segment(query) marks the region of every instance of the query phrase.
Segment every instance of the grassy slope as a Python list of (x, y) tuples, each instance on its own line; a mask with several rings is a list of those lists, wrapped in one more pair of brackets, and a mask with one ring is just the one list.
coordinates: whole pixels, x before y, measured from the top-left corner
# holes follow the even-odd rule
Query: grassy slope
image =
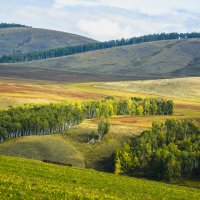
[(63, 140), (61, 136), (57, 135), (53, 135), (49, 136), (33, 136), (14, 139), (10, 141), (4, 143), (0, 145), (0, 154), (2, 155), (6, 155), (18, 157), (22, 157), (31, 159), (42, 160), (47, 160), (59, 162), (64, 163), (70, 163), (74, 166), (80, 167), (84, 167), (84, 159), (81, 153), (74, 147), (69, 143), (67, 141)]
[(26, 28), (2, 28), (4, 29), (0, 29), (0, 56), (3, 55), (7, 54), (20, 53), (26, 53), (34, 51), (49, 49), (69, 46), (76, 45), (85, 44), (93, 42), (95, 42), (94, 40), (81, 36), (73, 34), (62, 32), (44, 29)]
[(71, 199), (122, 199), (155, 199), (196, 199), (196, 200), (200, 199), (199, 190), (193, 189), (161, 183), (139, 179), (114, 175), (98, 172), (91, 170), (84, 170), (49, 164), (33, 161), (23, 159), (0, 156), (0, 196), (4, 199)]
[(14, 139), (0, 144), (0, 155), (7, 155), (17, 157), (23, 157), (31, 159), (42, 160), (44, 159), (66, 163), (71, 163), (75, 166), (81, 167), (92, 168), (97, 170), (106, 171), (111, 170), (110, 162), (107, 162), (110, 158), (115, 148), (119, 146), (124, 141), (141, 133), (144, 127), (139, 126), (137, 127), (125, 124), (125, 126), (113, 122), (109, 135), (108, 133), (101, 142), (96, 141), (94, 144), (88, 144), (88, 141), (93, 138), (93, 137), (97, 139), (97, 123), (99, 119), (94, 120), (87, 120), (82, 123), (77, 127), (65, 132), (65, 133), (47, 136), (31, 136)]
[[(86, 120), (76, 128), (71, 129), (63, 134), (63, 139), (77, 148), (83, 155), (85, 159), (85, 164), (87, 168), (91, 168), (102, 171), (112, 171), (112, 165), (111, 156), (115, 149), (125, 141), (140, 134), (144, 129), (144, 127), (134, 126), (130, 124), (126, 124), (114, 123), (110, 118), (109, 120), (112, 124), (110, 132), (105, 136), (100, 143), (97, 139), (97, 124), (101, 119), (95, 119), (91, 120)], [(96, 139), (95, 143), (91, 144), (92, 143), (88, 144), (88, 141), (92, 139), (92, 137)], [(107, 120), (109, 119), (104, 119)]]
[[(28, 78), (28, 70), (33, 71), (34, 68), (36, 74), (37, 70), (53, 70), (56, 72), (52, 79), (55, 80), (58, 75), (58, 81), (71, 81), (67, 78), (63, 80), (62, 77), (69, 72), (73, 72), (80, 73), (78, 78), (76, 76), (76, 82), (79, 82), (81, 78), (81, 74), (85, 73), (88, 75), (88, 81), (91, 81), (91, 77), (97, 76), (96, 80), (101, 73), (105, 75), (104, 81), (109, 76), (120, 75), (122, 80), (147, 79), (182, 76), (196, 76), (200, 75), (200, 58), (199, 54), (200, 48), (200, 39), (188, 39), (184, 40), (178, 40), (166, 41), (152, 42), (109, 49), (102, 50), (58, 58), (43, 60), (27, 63), (19, 63), (8, 66), (17, 71), (16, 76), (21, 77), (18, 73), (21, 70), (27, 70), (27, 71), (23, 78)], [(6, 65), (0, 67), (0, 72), (5, 69)], [(32, 78), (37, 79), (37, 77), (34, 73)], [(7, 72), (7, 76), (13, 76), (10, 71), (10, 75)], [(110, 80), (120, 80), (114, 77)], [(41, 75), (38, 79), (42, 79)], [(89, 76), (90, 75), (88, 73), (93, 74)]]
[(160, 80), (156, 80), (136, 81), (114, 82), (101, 83), (96, 85), (94, 85), (94, 87), (106, 89), (110, 89), (124, 91), (140, 93), (149, 94), (167, 97), (172, 98), (176, 98), (184, 100), (190, 100), (198, 102), (200, 102), (200, 77), (187, 77), (185, 78), (166, 79)]

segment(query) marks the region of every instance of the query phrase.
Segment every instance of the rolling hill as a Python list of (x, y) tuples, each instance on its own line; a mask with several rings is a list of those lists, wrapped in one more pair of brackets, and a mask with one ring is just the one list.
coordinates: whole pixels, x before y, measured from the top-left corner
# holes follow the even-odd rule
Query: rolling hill
[[(183, 119), (196, 119), (199, 123), (200, 106), (199, 102), (200, 92), (199, 87), (200, 79), (192, 76), (200, 76), (200, 39), (182, 39), (178, 40), (151, 42), (95, 51), (57, 58), (42, 60), (32, 62), (9, 64), (0, 64), (0, 107), (4, 108), (10, 105), (33, 102), (37, 103), (69, 100), (98, 99), (110, 95), (123, 98), (140, 95), (149, 97), (154, 95), (175, 98), (175, 113), (174, 118)], [(142, 199), (200, 199), (198, 190), (151, 181), (114, 175), (87, 170), (54, 165), (26, 159), (42, 160), (46, 159), (57, 162), (70, 163), (75, 167), (88, 168), (105, 171), (110, 171), (110, 159), (113, 152), (122, 142), (138, 135), (145, 129), (150, 127), (152, 121), (163, 120), (172, 116), (153, 116), (121, 116), (108, 119), (112, 126), (110, 133), (102, 141), (89, 145), (87, 140), (96, 134), (98, 119), (89, 120), (61, 135), (41, 136), (33, 136), (14, 139), (0, 144), (0, 196), (4, 199), (14, 198), (19, 199), (25, 199), (31, 196), (34, 199)], [(41, 29), (25, 28), (5, 28), (0, 31), (0, 57), (2, 52), (15, 53), (20, 52), (24, 53), (34, 51), (71, 45), (75, 45), (95, 42), (94, 40), (71, 34)], [(19, 157), (24, 158), (12, 158), (8, 156)], [(185, 77), (177, 79), (173, 77)]]
[(0, 195), (4, 200), (9, 199), (75, 199), (104, 199), (102, 200), (110, 199), (115, 200), (148, 199), (155, 199), (153, 200), (162, 199), (200, 199), (199, 189), (197, 189), (171, 185), (159, 182), (151, 181), (140, 179), (114, 175), (95, 171), (93, 170), (85, 170), (61, 166), (45, 163), (18, 158), (0, 156), (0, 184), (1, 186)]
[(37, 160), (47, 160), (49, 161), (62, 163), (69, 164), (69, 163), (77, 167), (84, 168), (84, 159), (80, 152), (76, 150), (73, 146), (66, 141), (62, 139), (62, 137), (58, 135), (54, 135), (52, 136), (29, 136), (31, 137), (18, 138), (2, 144), (0, 146), (0, 154), (9, 156), (20, 157)]
[(4, 28), (0, 29), (0, 56), (9, 54), (22, 53), (28, 53), (30, 52), (43, 50), (62, 47), (78, 45), (87, 44), (97, 42), (97, 41), (81, 36), (69, 33), (62, 32), (44, 29), (40, 29), (27, 27), (15, 27), (11, 28)]
[(199, 53), (200, 49), (200, 39), (180, 39), (182, 40), (161, 41), (144, 43), (140, 44), (101, 50), (63, 57), (43, 60), (25, 63), (7, 64), (0, 64), (0, 73), (2, 77), (10, 77), (41, 80), (49, 80), (69, 82), (78, 82), (101, 81), (107, 81), (128, 80), (151, 79), (193, 76), (200, 76), (200, 57)]

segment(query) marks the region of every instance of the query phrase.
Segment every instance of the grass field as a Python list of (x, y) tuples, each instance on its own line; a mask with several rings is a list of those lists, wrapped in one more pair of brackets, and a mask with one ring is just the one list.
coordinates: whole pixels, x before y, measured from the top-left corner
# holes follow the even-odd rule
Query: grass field
[(165, 79), (138, 81), (130, 81), (112, 82), (102, 83), (92, 86), (98, 88), (109, 89), (132, 92), (137, 93), (149, 94), (166, 97), (171, 98), (175, 98), (183, 100), (188, 100), (198, 102), (200, 102), (200, 77), (188, 77), (184, 78), (166, 79)]
[(44, 29), (29, 28), (25, 28), (19, 27), (21, 28), (4, 28), (0, 30), (0, 56), (8, 54), (19, 53), (28, 53), (30, 52), (43, 50), (62, 47), (77, 45), (86, 44), (96, 42), (96, 41), (85, 37), (73, 34), (63, 32)]
[[(49, 74), (51, 70), (54, 70), (55, 74), (54, 76), (48, 77), (43, 76), (44, 80), (53, 80), (69, 82), (72, 80), (75, 82), (79, 82), (86, 74), (89, 81), (95, 81), (95, 76), (97, 82), (100, 75), (104, 82), (110, 75), (111, 77), (110, 81), (115, 81), (119, 80), (119, 76), (121, 76), (121, 80), (139, 80), (146, 79), (144, 80), (159, 78), (183, 77), (188, 76), (196, 76), (200, 75), (200, 58), (199, 54), (200, 46), (200, 39), (186, 39), (184, 40), (160, 41), (120, 47), (95, 51), (57, 58), (21, 63), (9, 64), (9, 69), (11, 66), (12, 70), (16, 71), (16, 75), (13, 74), (9, 71), (7, 71), (7, 77), (12, 77), (17, 76), (20, 77), (20, 72), (25, 71), (23, 78), (30, 78), (29, 70), (31, 72), (35, 79), (40, 77), (39, 70), (47, 71), (45, 72)], [(76, 72), (79, 77), (72, 77), (67, 80), (67, 74), (69, 73)], [(0, 67), (0, 73), (3, 73), (6, 65)], [(36, 74), (32, 73), (33, 69)], [(114, 75), (119, 75), (115, 77)], [(66, 79), (64, 80), (65, 75)]]
[(69, 163), (73, 165), (74, 166), (84, 168), (84, 158), (80, 152), (74, 147), (69, 143), (63, 139), (60, 135), (52, 135), (50, 136), (32, 136), (20, 138), (17, 138), (4, 143), (0, 145), (0, 154), (3, 155), (13, 156), (17, 157), (21, 157), (38, 160), (46, 160), (63, 163), (69, 164)]
[[(189, 118), (193, 118), (200, 121), (200, 104), (199, 100), (200, 94), (200, 90), (198, 86), (200, 81), (199, 78), (193, 78), (187, 78), (146, 81), (127, 82), (99, 83), (85, 83), (77, 84), (60, 83), (41, 81), (30, 81), (14, 79), (0, 79), (0, 108), (5, 108), (10, 105), (29, 103), (46, 103), (50, 102), (71, 100), (72, 101), (78, 101), (90, 99), (101, 99), (109, 95), (121, 98), (137, 96), (138, 97), (160, 96), (173, 98), (175, 105), (175, 113), (173, 117), (178, 119)], [(167, 118), (171, 118), (171, 116), (147, 116), (143, 117), (133, 116), (120, 116), (109, 119), (113, 125), (117, 125), (141, 127), (150, 127), (152, 122), (156, 120), (164, 120)]]
[[(194, 118), (199, 119), (200, 113), (200, 104), (199, 100), (200, 94), (199, 84), (200, 82), (200, 78), (196, 77), (171, 79), (145, 81), (123, 82), (89, 83), (73, 83), (75, 84), (40, 81), (27, 80), (11, 79), (0, 79), (0, 107), (5, 108), (10, 105), (29, 103), (36, 103), (41, 102), (45, 103), (57, 101), (64, 101), (68, 100), (75, 101), (91, 99), (101, 99), (109, 95), (121, 98), (137, 96), (138, 97), (144, 97), (157, 96), (168, 97), (173, 99), (175, 103), (175, 117), (180, 118)], [(132, 117), (126, 117), (118, 119), (126, 122), (131, 119), (131, 123), (135, 123), (137, 124), (138, 120), (152, 122), (152, 119), (162, 119), (162, 117)]]
[(89, 170), (85, 170), (61, 166), (23, 159), (0, 156), (0, 196), (4, 199), (78, 199), (111, 199), (115, 200), (130, 199), (172, 199), (192, 199), (196, 200), (200, 199), (199, 190), (195, 189), (182, 187), (158, 182), (150, 181), (134, 178), (120, 176)]

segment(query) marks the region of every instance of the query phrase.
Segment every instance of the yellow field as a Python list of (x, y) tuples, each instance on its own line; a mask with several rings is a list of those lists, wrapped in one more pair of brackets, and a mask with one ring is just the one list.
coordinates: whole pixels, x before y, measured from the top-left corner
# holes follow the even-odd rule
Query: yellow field
[(145, 94), (149, 94), (179, 99), (184, 100), (188, 100), (198, 102), (200, 102), (200, 77), (186, 77), (184, 78), (179, 78), (151, 80), (131, 81), (111, 82), (107, 82), (94, 85), (93, 87), (97, 88), (108, 89), (124, 91)]
[[(0, 108), (5, 108), (10, 105), (29, 103), (46, 103), (50, 102), (71, 100), (72, 101), (79, 101), (89, 99), (101, 99), (109, 95), (121, 98), (137, 96), (138, 97), (161, 96), (172, 98), (175, 103), (175, 115), (172, 117), (179, 118), (194, 118), (199, 120), (200, 112), (200, 90), (199, 88), (200, 78), (182, 78), (178, 79), (172, 79), (148, 81), (113, 82), (109, 83), (80, 83), (75, 84), (38, 81), (11, 79), (0, 79)], [(142, 127), (149, 127), (154, 120), (163, 120), (172, 116), (146, 116), (142, 117), (136, 116), (124, 116), (122, 117), (114, 117), (109, 120), (113, 123), (111, 124)]]

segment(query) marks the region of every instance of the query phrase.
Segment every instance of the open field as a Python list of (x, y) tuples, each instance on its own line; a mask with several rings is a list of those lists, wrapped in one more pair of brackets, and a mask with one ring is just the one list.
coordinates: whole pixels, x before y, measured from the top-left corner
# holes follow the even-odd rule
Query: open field
[(0, 145), (0, 154), (3, 155), (13, 156), (17, 157), (21, 157), (38, 160), (47, 160), (52, 161), (69, 164), (69, 163), (73, 165), (74, 166), (84, 168), (84, 159), (81, 153), (74, 147), (69, 143), (62, 139), (63, 138), (59, 135), (53, 135), (49, 136), (33, 136), (18, 138), (11, 140)]
[(195, 189), (182, 187), (153, 181), (114, 175), (90, 170), (85, 170), (61, 166), (23, 159), (0, 156), (0, 183), (1, 187), (0, 192), (0, 196), (4, 199), (46, 199), (104, 199), (102, 200), (109, 199), (118, 200), (127, 199), (171, 199), (193, 199), (197, 200), (200, 199), (199, 190)]
[(18, 27), (16, 28), (4, 28), (0, 29), (0, 56), (8, 54), (23, 53), (28, 53), (30, 52), (43, 50), (62, 47), (77, 45), (86, 44), (96, 42), (96, 41), (85, 37), (73, 34), (63, 32), (44, 29), (31, 28), (25, 27), (27, 28)]
[[(0, 79), (0, 108), (4, 108), (11, 105), (30, 103), (45, 103), (59, 101), (74, 100), (79, 101), (77, 100), (95, 99), (99, 99), (103, 98), (109, 94), (120, 98), (123, 97), (130, 97), (136, 95), (130, 92), (123, 91), (119, 93), (113, 90), (108, 90), (97, 88), (92, 87), (92, 85), (96, 85), (98, 83), (83, 83), (79, 84), (75, 83), (64, 83), (48, 81), (24, 80), (26, 79)], [(139, 96), (146, 96), (144, 95), (136, 94)]]
[[(3, 76), (14, 77), (13, 71), (16, 71), (16, 77), (20, 77), (20, 72), (25, 74), (23, 78), (30, 79), (32, 74), (37, 81), (43, 77), (36, 71), (42, 70), (48, 74), (50, 69), (55, 71), (55, 75), (43, 80), (53, 80), (69, 82), (71, 81), (60, 77), (67, 76), (67, 73), (72, 72), (76, 72), (80, 75), (88, 75), (88, 81), (84, 82), (90, 82), (92, 77), (98, 77), (102, 75), (106, 77), (110, 76), (113, 77), (110, 81), (118, 81), (118, 76), (113, 75), (120, 75), (122, 79), (120, 80), (131, 80), (146, 79), (144, 80), (152, 79), (177, 77), (196, 76), (200, 76), (200, 58), (199, 54), (200, 46), (200, 39), (187, 39), (183, 40), (176, 40), (166, 41), (150, 42), (141, 44), (119, 47), (101, 50), (74, 55), (57, 58), (21, 63), (9, 64), (9, 68), (12, 68)], [(0, 68), (0, 75), (5, 69), (6, 65), (2, 65)], [(80, 82), (79, 78), (74, 81), (76, 77), (72, 77), (73, 82)], [(32, 73), (28, 73), (29, 70)], [(45, 78), (44, 74), (43, 78)], [(81, 80), (81, 76), (79, 76)]]
[(122, 97), (128, 97), (137, 96), (141, 97), (154, 96), (161, 96), (175, 99), (180, 100), (188, 101), (199, 102), (200, 96), (200, 91), (199, 87), (200, 83), (200, 77), (185, 77), (187, 78), (164, 79), (153, 80), (133, 81), (107, 82), (75, 83), (65, 83), (41, 80), (41, 81), (21, 79), (16, 79), (0, 78), (0, 94), (1, 98), (5, 98), (10, 97), (19, 98), (32, 99), (36, 99), (50, 101), (60, 101), (68, 99), (80, 100), (89, 99), (98, 99), (110, 95), (121, 98)]
[(121, 91), (126, 91), (130, 92), (139, 93), (150, 94), (160, 96), (171, 98), (175, 98), (183, 100), (189, 100), (197, 102), (200, 102), (200, 77), (187, 77), (185, 78), (165, 79), (139, 81), (128, 81), (100, 83), (101, 84), (94, 85), (94, 87), (106, 89), (111, 89)]
[[(22, 104), (27, 103), (37, 103), (41, 102), (45, 103), (59, 101), (64, 101), (68, 100), (75, 101), (91, 99), (102, 99), (109, 95), (119, 98), (134, 97), (132, 96), (142, 97), (159, 96), (168, 97), (173, 99), (175, 103), (175, 118), (194, 118), (199, 119), (200, 113), (200, 104), (199, 100), (200, 94), (199, 84), (200, 80), (197, 76), (197, 78), (191, 78), (169, 79), (164, 80), (144, 81), (128, 82), (98, 83), (94, 82), (90, 83), (76, 83), (72, 84), (41, 81), (10, 79), (0, 79), (0, 107), (5, 108), (10, 105)], [(143, 120), (152, 122), (151, 118), (156, 120), (163, 118), (160, 116), (151, 117), (145, 116), (147, 117), (133, 117), (134, 119), (130, 121), (132, 123)], [(128, 119), (122, 121), (129, 121), (130, 117), (124, 117)], [(124, 119), (120, 117), (119, 120)], [(151, 120), (145, 120), (149, 118)]]
[[(75, 84), (61, 83), (38, 81), (31, 81), (12, 79), (13, 80), (1, 79), (0, 84), (0, 107), (5, 108), (10, 105), (29, 103), (46, 103), (50, 102), (71, 100), (72, 101), (77, 101), (91, 99), (102, 99), (109, 95), (119, 98), (131, 97), (135, 96), (140, 97), (161, 96), (168, 97), (173, 97), (175, 104), (175, 111), (174, 118), (183, 119), (187, 118), (191, 119), (193, 118), (200, 121), (200, 107), (199, 96), (200, 92), (198, 87), (199, 83), (199, 78), (182, 78), (180, 79), (161, 80), (149, 81), (127, 82), (101, 83), (85, 83)], [(113, 125), (143, 127), (150, 127), (152, 122), (152, 121), (163, 120), (167, 118), (171, 118), (171, 116), (145, 116), (141, 117), (137, 116), (118, 116), (110, 119), (110, 121)], [(96, 123), (95, 119), (90, 121), (92, 122)], [(181, 92), (183, 88), (184, 92)]]

